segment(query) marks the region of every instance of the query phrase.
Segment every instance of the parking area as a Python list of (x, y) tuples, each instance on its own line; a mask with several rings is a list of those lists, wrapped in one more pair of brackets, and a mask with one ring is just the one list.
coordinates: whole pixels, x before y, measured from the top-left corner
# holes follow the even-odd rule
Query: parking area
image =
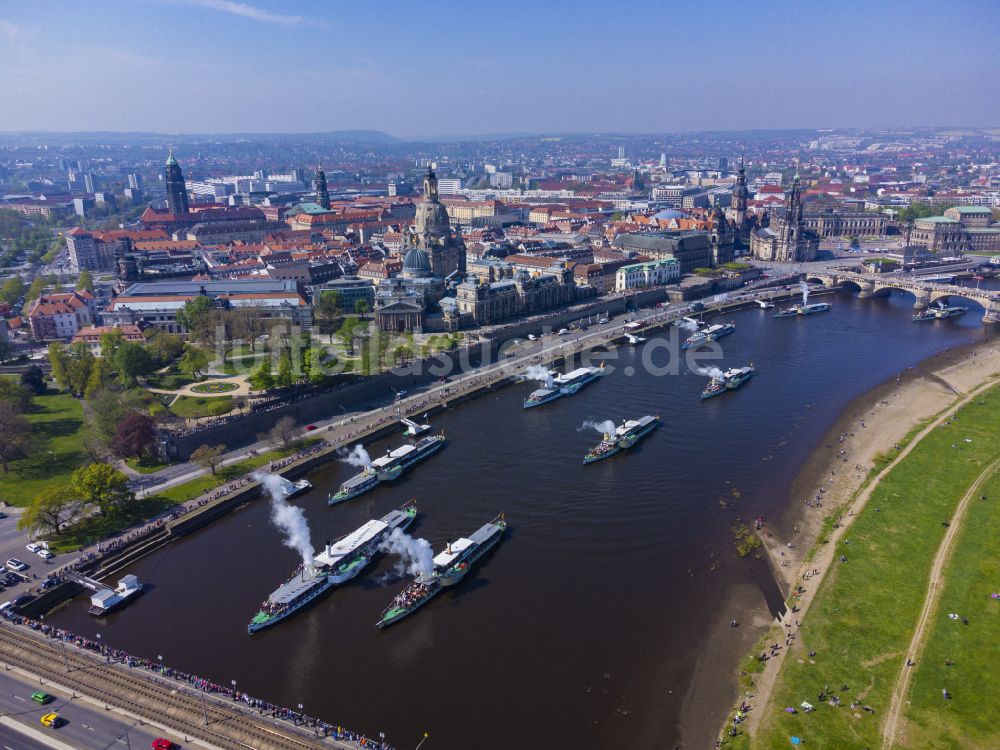
[[(20, 512), (19, 508), (5, 507), (0, 509), (4, 517), (0, 518), (0, 594), (0, 602), (9, 602), (37, 584), (64, 561), (57, 555), (47, 561), (25, 546), (32, 541), (27, 535), (17, 529), (16, 525)], [(19, 560), (27, 566), (22, 572), (9, 571), (5, 562), (11, 559)]]

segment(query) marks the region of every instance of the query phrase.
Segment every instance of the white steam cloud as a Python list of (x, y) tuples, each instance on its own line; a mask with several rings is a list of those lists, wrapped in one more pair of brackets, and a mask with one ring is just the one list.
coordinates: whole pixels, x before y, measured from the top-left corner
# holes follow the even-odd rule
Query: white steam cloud
[(602, 434), (614, 434), (616, 430), (616, 424), (611, 420), (607, 420), (599, 422), (589, 420), (585, 420), (581, 426), (577, 431), (581, 431), (587, 429), (593, 429)]
[(430, 543), (425, 539), (412, 537), (400, 528), (395, 528), (382, 542), (379, 547), (380, 551), (396, 555), (401, 557), (394, 572), (398, 577), (407, 574), (413, 576), (421, 574), (430, 574), (433, 570), (433, 553)]
[(799, 280), (799, 287), (802, 293), (802, 305), (808, 305), (809, 289), (808, 284), (803, 280)]
[(311, 568), (315, 554), (311, 539), (309, 527), (302, 509), (288, 503), (285, 494), (285, 486), (286, 480), (279, 475), (262, 472), (256, 472), (253, 476), (255, 480), (260, 481), (270, 496), (270, 520), (284, 535), (283, 544), (299, 553), (306, 568)]
[(681, 318), (676, 321), (676, 325), (683, 330), (691, 332), (696, 332), (699, 327), (698, 323), (696, 320), (688, 318)]
[(546, 386), (552, 386), (553, 382), (553, 377), (550, 371), (546, 368), (540, 365), (530, 365), (525, 371), (520, 379), (536, 381), (542, 383)]
[(356, 468), (366, 468), (371, 466), (371, 457), (364, 447), (360, 444), (356, 444), (350, 451), (342, 451), (338, 459)]
[(697, 374), (715, 379), (722, 379), (724, 375), (722, 370), (716, 367), (695, 367), (694, 370)]

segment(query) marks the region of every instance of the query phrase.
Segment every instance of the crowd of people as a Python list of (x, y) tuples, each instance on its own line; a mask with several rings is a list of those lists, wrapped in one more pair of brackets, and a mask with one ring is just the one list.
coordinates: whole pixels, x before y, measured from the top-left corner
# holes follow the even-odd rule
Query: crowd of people
[(368, 738), (364, 735), (287, 708), (253, 697), (230, 686), (221, 685), (195, 675), (172, 668), (159, 661), (137, 656), (99, 641), (93, 641), (63, 629), (13, 613), (9, 610), (2, 615), (10, 623), (36, 631), (50, 638), (102, 656), (107, 664), (119, 663), (133, 669), (142, 670), (156, 676), (189, 685), (196, 690), (244, 704), (257, 712), (260, 717), (267, 716), (314, 729), (319, 736), (355, 743), (372, 750), (394, 750), (383, 741)]

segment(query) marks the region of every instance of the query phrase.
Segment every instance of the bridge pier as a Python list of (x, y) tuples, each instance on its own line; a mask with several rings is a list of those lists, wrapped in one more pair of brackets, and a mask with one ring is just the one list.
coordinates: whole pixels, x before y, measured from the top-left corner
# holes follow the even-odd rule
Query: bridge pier
[(859, 299), (867, 299), (873, 297), (875, 294), (875, 286), (873, 282), (867, 281), (859, 283), (860, 288), (859, 295)]
[(996, 324), (1000, 323), (1000, 303), (994, 303), (987, 306), (982, 321), (983, 324)]
[(922, 310), (928, 307), (931, 303), (930, 294), (925, 291), (915, 295), (914, 309)]

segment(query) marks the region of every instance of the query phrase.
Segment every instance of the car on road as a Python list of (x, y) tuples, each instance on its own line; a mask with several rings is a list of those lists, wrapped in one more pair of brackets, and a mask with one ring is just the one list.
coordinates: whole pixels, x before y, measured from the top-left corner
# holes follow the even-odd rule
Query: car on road
[(31, 695), (31, 699), (37, 703), (45, 705), (56, 699), (49, 694), (40, 690), (35, 692)]
[(38, 556), (44, 560), (49, 560), (55, 557), (53, 553), (46, 549), (40, 549), (36, 552), (37, 556)]
[(33, 553), (38, 553), (42, 549), (40, 545), (36, 543), (32, 542), (26, 545), (27, 550)]
[(177, 746), (172, 742), (164, 738), (157, 738), (152, 741), (151, 746), (152, 750), (174, 750)]
[(528, 338), (529, 341), (535, 341), (539, 338), (534, 334), (529, 334), (527, 338)]
[(16, 558), (11, 558), (6, 561), (6, 566), (9, 570), (14, 571), (22, 571), (27, 570), (29, 566), (23, 562)]
[(50, 712), (41, 716), (40, 723), (47, 727), (57, 728), (61, 725), (62, 720), (58, 713), (54, 712)]
[(2, 579), (3, 584), (7, 586), (14, 586), (22, 582), (23, 579), (17, 575), (11, 572), (7, 572), (3, 574)]
[(561, 328), (557, 333), (557, 335), (562, 336), (567, 335), (569, 334), (569, 330), (565, 328)]
[(313, 431), (317, 429), (316, 425), (314, 424), (310, 424), (305, 427), (306, 431)]

